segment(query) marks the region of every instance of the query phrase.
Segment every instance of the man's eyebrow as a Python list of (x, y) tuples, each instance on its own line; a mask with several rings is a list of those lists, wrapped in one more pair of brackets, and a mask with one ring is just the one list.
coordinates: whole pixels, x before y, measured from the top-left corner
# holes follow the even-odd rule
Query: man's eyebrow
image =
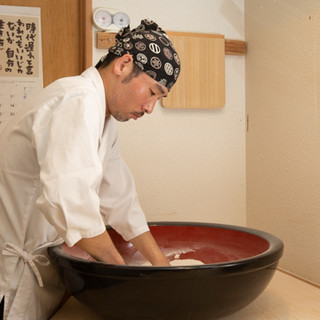
[(163, 97), (167, 97), (167, 93), (166, 92), (163, 88), (158, 82), (157, 84), (156, 84), (158, 89), (161, 93), (163, 96)]

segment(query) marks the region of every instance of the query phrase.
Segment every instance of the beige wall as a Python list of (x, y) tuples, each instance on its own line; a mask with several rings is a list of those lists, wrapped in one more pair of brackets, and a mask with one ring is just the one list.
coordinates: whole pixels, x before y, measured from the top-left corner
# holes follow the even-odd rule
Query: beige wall
[(247, 135), (247, 220), (248, 226), (266, 230), (280, 237), (285, 243), (285, 253), (280, 267), (320, 284), (320, 131), (319, 108), (320, 94), (320, 0), (277, 0), (247, 0), (245, 4), (246, 38), (248, 42), (248, 52), (246, 62), (246, 101), (249, 118), (249, 131)]
[[(246, 221), (245, 194), (245, 62), (245, 56), (226, 56), (226, 106), (219, 110), (179, 110), (165, 109), (159, 103), (153, 113), (137, 121), (130, 121), (126, 123), (117, 123), (119, 130), (121, 152), (135, 178), (141, 203), (149, 220), (201, 221), (245, 225)], [(93, 0), (93, 8), (102, 6), (119, 9), (126, 12), (131, 17), (131, 27), (136, 27), (143, 18), (151, 18), (166, 30), (214, 33), (220, 33), (231, 39), (244, 39), (244, 1), (206, 0), (164, 0), (160, 1), (146, 0)], [(105, 51), (94, 48), (94, 59), (96, 62)]]

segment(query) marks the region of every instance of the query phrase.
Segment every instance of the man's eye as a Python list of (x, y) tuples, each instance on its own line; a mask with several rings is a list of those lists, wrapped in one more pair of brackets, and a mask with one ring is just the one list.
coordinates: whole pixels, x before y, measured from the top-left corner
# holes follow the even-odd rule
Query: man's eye
[(150, 92), (152, 96), (155, 95), (155, 94), (151, 89)]

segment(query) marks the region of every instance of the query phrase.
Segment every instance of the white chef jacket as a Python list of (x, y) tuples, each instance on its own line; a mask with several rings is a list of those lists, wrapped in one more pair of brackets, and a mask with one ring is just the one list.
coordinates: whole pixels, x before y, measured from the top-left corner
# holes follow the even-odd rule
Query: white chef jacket
[(97, 70), (92, 66), (79, 76), (65, 78), (55, 81), (30, 100), (7, 125), (0, 134), (0, 302), (5, 295), (5, 308), (4, 319), (13, 320), (29, 320), (47, 319), (54, 311), (60, 301), (63, 290), (53, 266), (48, 263), (46, 247), (65, 241), (70, 247), (81, 239), (96, 236), (104, 232), (106, 223), (110, 225), (127, 241), (149, 230), (144, 214), (139, 204), (132, 175), (120, 156), (117, 139), (117, 132), (112, 118), (105, 119), (106, 106), (103, 82)]

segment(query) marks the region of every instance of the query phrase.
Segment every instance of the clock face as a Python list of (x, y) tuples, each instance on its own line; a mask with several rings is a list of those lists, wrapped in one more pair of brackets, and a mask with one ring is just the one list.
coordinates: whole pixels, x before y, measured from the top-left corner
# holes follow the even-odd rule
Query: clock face
[(130, 20), (127, 14), (123, 12), (118, 12), (113, 15), (113, 23), (119, 28), (127, 27), (130, 23)]
[(102, 29), (102, 30), (106, 30), (108, 26), (112, 23), (112, 16), (107, 10), (103, 9), (97, 9), (94, 13), (93, 17), (93, 21), (96, 27)]

